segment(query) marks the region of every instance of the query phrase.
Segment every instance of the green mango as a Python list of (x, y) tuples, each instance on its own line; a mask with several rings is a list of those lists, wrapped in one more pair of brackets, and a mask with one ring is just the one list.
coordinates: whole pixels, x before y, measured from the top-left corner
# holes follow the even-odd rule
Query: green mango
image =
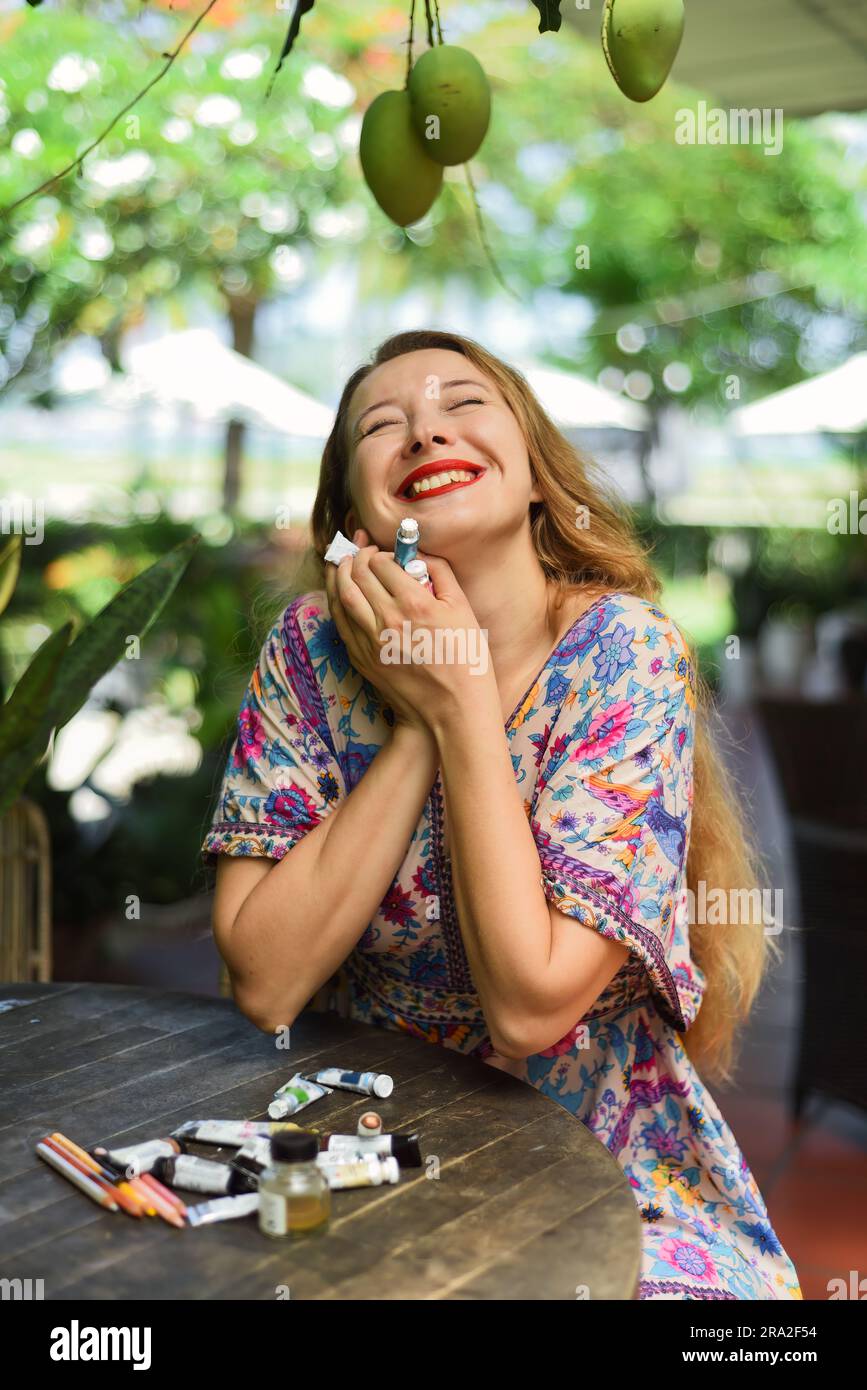
[[(491, 98), (490, 85), (481, 64), (469, 50), (455, 45), (444, 44), (429, 48), (411, 69), (408, 86), (413, 124), (431, 158), (441, 165), (450, 166), (465, 162), (475, 155), (482, 143), (490, 122)], [(436, 123), (430, 117), (438, 117), (438, 135)]]
[(617, 84), (627, 97), (637, 102), (647, 101), (661, 89), (671, 69), (682, 39), (685, 19), (683, 0), (606, 0), (602, 26), (602, 45), (609, 68)]
[(389, 218), (399, 226), (406, 226), (417, 221), (425, 215), (439, 194), (443, 179), (443, 167), (429, 157), (412, 124), (409, 97), (406, 89), (381, 92), (366, 110), (360, 132), (359, 155), (364, 177), (376, 201)]

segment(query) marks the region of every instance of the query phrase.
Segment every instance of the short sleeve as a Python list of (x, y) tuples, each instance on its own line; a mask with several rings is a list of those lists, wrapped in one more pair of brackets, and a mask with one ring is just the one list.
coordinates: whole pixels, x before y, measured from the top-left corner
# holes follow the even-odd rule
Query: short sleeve
[(334, 809), (344, 792), (344, 783), (317, 678), (301, 630), (302, 600), (295, 600), (271, 629), (264, 642), (237, 715), (234, 740), (229, 753), (213, 819), (200, 852), (206, 864), (213, 865), (220, 854), (258, 856), (279, 859)]
[(690, 957), (687, 921), (682, 910), (691, 822), (695, 712), (695, 675), (684, 638), (669, 617), (647, 601), (626, 595), (611, 603), (590, 647), (583, 652), (545, 748), (530, 817), (540, 859), (544, 894), (560, 911), (627, 945), (646, 970), (652, 992), (665, 1019), (684, 1032), (697, 1014), (706, 979)]

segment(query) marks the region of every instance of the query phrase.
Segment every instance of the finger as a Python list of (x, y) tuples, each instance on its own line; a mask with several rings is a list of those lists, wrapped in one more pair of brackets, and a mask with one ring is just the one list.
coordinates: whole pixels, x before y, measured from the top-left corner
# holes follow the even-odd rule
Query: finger
[(382, 590), (393, 599), (415, 595), (419, 589), (418, 583), (407, 574), (403, 567), (396, 562), (393, 552), (381, 551), (372, 557), (368, 563), (369, 571)]
[(371, 633), (377, 631), (379, 626), (377, 616), (364, 590), (357, 581), (355, 576), (360, 557), (365, 552), (359, 551), (358, 555), (344, 558), (337, 567), (336, 580), (336, 591), (347, 619), (352, 621)]
[(390, 552), (382, 552), (376, 545), (370, 545), (360, 549), (358, 553), (352, 560), (352, 579), (368, 603), (371, 625), (376, 624), (377, 630), (381, 627), (392, 598), (392, 590), (383, 583), (381, 577), (384, 566), (394, 563)]
[(345, 641), (345, 615), (336, 586), (336, 567), (329, 562), (326, 566), (326, 589), (330, 615), (341, 637)]
[(455, 597), (462, 593), (454, 572), (448, 561), (442, 557), (419, 553), (419, 557), (425, 561), (438, 598)]

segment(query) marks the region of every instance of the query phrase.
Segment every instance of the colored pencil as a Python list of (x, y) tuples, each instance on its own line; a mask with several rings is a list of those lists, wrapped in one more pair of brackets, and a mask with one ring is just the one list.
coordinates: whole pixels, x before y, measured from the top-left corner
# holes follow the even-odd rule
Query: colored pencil
[(159, 1216), (173, 1225), (180, 1226), (184, 1224), (173, 1204), (163, 1197), (151, 1186), (145, 1183), (145, 1174), (130, 1180), (134, 1192), (141, 1197), (146, 1206), (146, 1213), (150, 1216)]
[(36, 1143), (36, 1152), (41, 1158), (101, 1206), (109, 1210), (118, 1211), (120, 1207), (109, 1191), (107, 1185), (101, 1185), (97, 1180), (85, 1175), (83, 1171), (75, 1167), (70, 1160), (44, 1142)]
[(142, 1213), (137, 1199), (119, 1191), (117, 1186), (111, 1178), (107, 1179), (90, 1169), (67, 1148), (50, 1137), (46, 1137), (42, 1142), (63, 1158), (84, 1175), (109, 1192), (121, 1208), (129, 1214), (136, 1217), (140, 1217)]
[(149, 1216), (156, 1216), (157, 1212), (153, 1192), (144, 1185), (140, 1176), (129, 1179), (130, 1184), (134, 1192), (140, 1197), (144, 1204), (145, 1213)]
[(144, 1182), (144, 1174), (135, 1180), (136, 1190), (141, 1191), (142, 1195), (147, 1194), (154, 1213), (170, 1224), (177, 1227), (183, 1227), (185, 1222), (173, 1204)]
[(186, 1206), (180, 1198), (151, 1174), (141, 1174), (142, 1182), (176, 1208), (181, 1216), (186, 1217)]
[(119, 1180), (114, 1172), (100, 1164), (88, 1153), (59, 1132), (55, 1132), (45, 1141), (57, 1147), (71, 1159), (105, 1181), (113, 1190), (120, 1205), (130, 1214), (138, 1217), (142, 1215), (145, 1204), (126, 1181)]
[[(157, 1215), (157, 1210), (153, 1199), (154, 1193), (142, 1182), (141, 1175), (125, 1179), (134, 1195), (142, 1202), (144, 1214), (153, 1217)], [(104, 1162), (106, 1166), (120, 1177), (124, 1177), (127, 1169), (108, 1157), (108, 1152), (104, 1146), (96, 1146), (93, 1151), (94, 1155), (105, 1156)]]

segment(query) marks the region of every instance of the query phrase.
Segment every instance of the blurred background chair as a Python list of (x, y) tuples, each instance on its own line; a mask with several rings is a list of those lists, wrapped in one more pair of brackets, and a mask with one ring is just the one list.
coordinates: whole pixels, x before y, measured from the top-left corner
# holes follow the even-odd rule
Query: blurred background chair
[(799, 1118), (810, 1090), (867, 1109), (867, 1060), (864, 1048), (865, 983), (867, 979), (867, 912), (865, 908), (865, 870), (867, 866), (867, 696), (853, 694), (825, 702), (778, 696), (757, 696), (756, 706), (770, 749), (783, 793), (799, 884), (804, 968), (801, 1027), (792, 1098), (794, 1117)]
[(7, 982), (47, 982), (52, 976), (51, 891), (51, 856), (49, 830), (45, 815), (36, 803), (26, 798), (19, 798), (0, 819), (0, 980)]

